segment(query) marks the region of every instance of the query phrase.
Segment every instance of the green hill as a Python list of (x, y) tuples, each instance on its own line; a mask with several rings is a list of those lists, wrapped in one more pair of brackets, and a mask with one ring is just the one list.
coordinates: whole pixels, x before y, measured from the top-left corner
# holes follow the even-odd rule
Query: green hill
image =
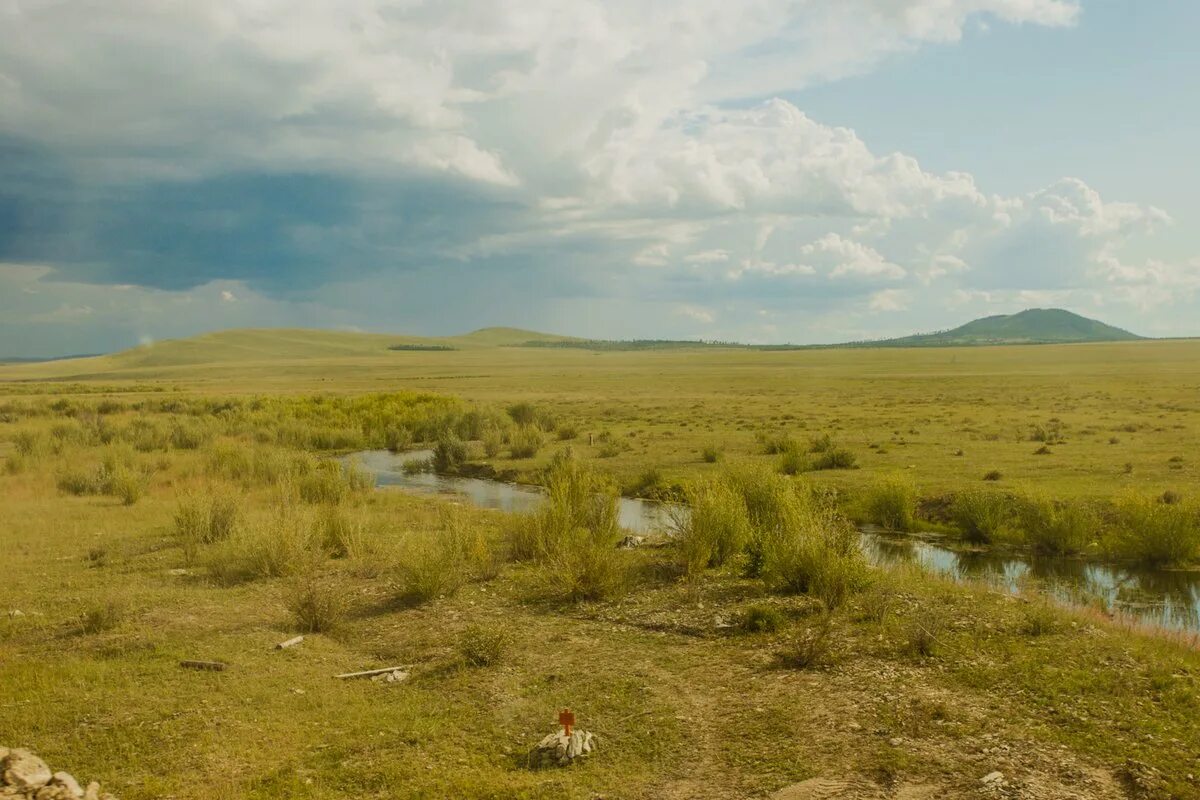
[(990, 316), (978, 319), (951, 330), (867, 343), (864, 346), (898, 346), (902, 347), (1007, 344), (1066, 343), (1131, 341), (1145, 338), (1125, 330), (1061, 309), (1028, 309), (1015, 314)]

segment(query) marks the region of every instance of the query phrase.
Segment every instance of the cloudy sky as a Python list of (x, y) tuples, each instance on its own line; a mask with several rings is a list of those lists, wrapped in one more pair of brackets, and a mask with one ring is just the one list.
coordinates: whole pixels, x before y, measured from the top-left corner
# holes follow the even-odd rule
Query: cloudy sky
[(1154, 0), (344, 0), (0, 0), (0, 355), (46, 355), (109, 350), (216, 328), (298, 326), (439, 334), (503, 324), (608, 338), (654, 337), (826, 342), (931, 330), (1032, 306), (1064, 306), (1149, 335), (1200, 335), (1199, 54), (1200, 3)]

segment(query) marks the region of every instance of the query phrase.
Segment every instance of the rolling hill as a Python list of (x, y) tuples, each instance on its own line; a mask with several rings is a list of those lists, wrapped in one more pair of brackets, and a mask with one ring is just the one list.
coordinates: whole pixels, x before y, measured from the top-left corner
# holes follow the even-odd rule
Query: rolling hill
[(974, 320), (951, 330), (865, 343), (866, 346), (912, 347), (934, 346), (957, 346), (1011, 344), (1033, 344), (1131, 341), (1145, 338), (1125, 330), (1061, 309), (1028, 309), (1011, 315), (995, 315)]

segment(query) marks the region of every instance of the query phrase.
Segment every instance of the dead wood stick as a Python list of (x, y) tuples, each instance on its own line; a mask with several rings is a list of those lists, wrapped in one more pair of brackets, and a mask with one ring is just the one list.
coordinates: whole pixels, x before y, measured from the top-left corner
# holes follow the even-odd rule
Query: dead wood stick
[(384, 668), (338, 674), (333, 677), (340, 679), (348, 679), (378, 675), (399, 671), (404, 671), (408, 669), (408, 665), (403, 665)]
[(299, 635), (280, 643), (276, 644), (275, 649), (280, 650), (288, 648), (301, 643), (304, 639), (304, 635)]
[(209, 671), (224, 671), (228, 665), (221, 662), (209, 661), (187, 660), (182, 660), (179, 665), (184, 668)]

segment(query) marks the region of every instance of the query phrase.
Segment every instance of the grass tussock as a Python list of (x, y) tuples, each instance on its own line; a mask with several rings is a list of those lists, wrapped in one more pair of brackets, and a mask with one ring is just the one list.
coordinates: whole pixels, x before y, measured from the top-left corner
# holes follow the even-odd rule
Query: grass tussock
[(746, 506), (740, 493), (727, 481), (718, 478), (698, 482), (689, 487), (686, 493), (687, 509), (676, 522), (675, 540), (677, 558), (686, 576), (695, 579), (708, 568), (721, 567), (742, 553), (750, 540), (751, 528)]
[(126, 613), (124, 604), (114, 600), (105, 600), (90, 604), (80, 612), (78, 623), (80, 631), (86, 635), (92, 635), (114, 629), (124, 620)]
[(887, 530), (906, 532), (914, 530), (917, 501), (917, 491), (915, 485), (905, 477), (897, 475), (878, 482), (866, 491), (864, 499), (864, 510), (866, 518), (871, 522)]
[(330, 575), (321, 575), (311, 572), (296, 577), (286, 586), (284, 600), (296, 628), (303, 633), (323, 633), (336, 629), (346, 617), (349, 604), (349, 588)]
[(1008, 537), (1011, 533), (1015, 509), (1011, 498), (1002, 493), (976, 490), (968, 490), (956, 495), (951, 508), (952, 519), (959, 529), (964, 540), (974, 544), (989, 544)]
[(265, 516), (238, 526), (230, 536), (210, 546), (203, 555), (204, 564), (211, 577), (219, 583), (228, 585), (250, 580), (293, 576), (312, 570), (324, 557), (309, 514), (288, 501), (282, 500)]
[(757, 604), (749, 606), (737, 616), (737, 627), (744, 632), (753, 634), (778, 632), (786, 626), (787, 619), (783, 612), (771, 605), (763, 604)]
[(453, 506), (442, 510), (438, 529), (411, 532), (402, 543), (398, 566), (401, 588), (401, 599), (410, 604), (426, 603), (438, 597), (454, 595), (469, 579), (491, 575), (494, 569), (492, 552), (480, 526), (470, 524), (461, 511)]
[(779, 652), (778, 657), (782, 665), (797, 669), (814, 669), (829, 665), (834, 661), (835, 628), (833, 614), (826, 611), (816, 616), (806, 627)]
[(546, 498), (531, 517), (520, 522), (513, 530), (510, 543), (514, 558), (539, 561), (542, 580), (548, 596), (567, 601), (594, 600), (614, 596), (626, 588), (628, 577), (625, 555), (616, 548), (622, 534), (618, 525), (617, 496), (614, 486), (567, 453), (555, 459), (546, 473)]
[(512, 644), (512, 635), (504, 626), (470, 624), (459, 636), (457, 644), (459, 653), (466, 664), (473, 667), (484, 667), (493, 666), (501, 662), (505, 657)]
[(1038, 553), (1048, 555), (1071, 555), (1084, 552), (1096, 538), (1100, 521), (1090, 509), (1079, 503), (1056, 502), (1042, 495), (1030, 495), (1019, 499), (1018, 520), (1024, 543)]
[(1137, 495), (1126, 495), (1115, 503), (1113, 522), (1106, 543), (1106, 550), (1113, 556), (1153, 566), (1170, 566), (1186, 564), (1200, 558), (1200, 513), (1192, 506), (1181, 503), (1168, 504), (1159, 502), (1154, 498)]

